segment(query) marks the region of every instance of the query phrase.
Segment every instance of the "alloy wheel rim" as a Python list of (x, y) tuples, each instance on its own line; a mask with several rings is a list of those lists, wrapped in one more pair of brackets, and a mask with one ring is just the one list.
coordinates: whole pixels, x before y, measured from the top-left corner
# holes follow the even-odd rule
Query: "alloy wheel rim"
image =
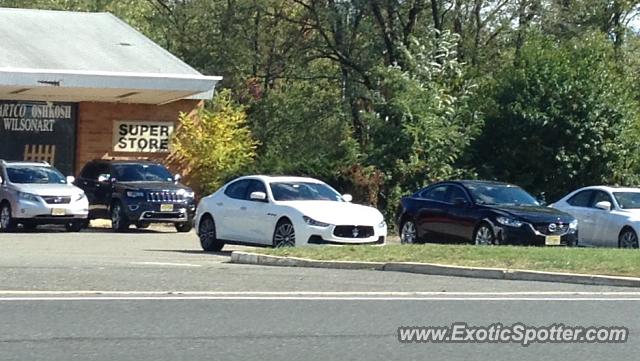
[(118, 228), (120, 224), (120, 207), (119, 205), (115, 205), (112, 212), (112, 223), (115, 228)]
[(200, 230), (200, 233), (203, 239), (206, 243), (211, 243), (214, 239), (214, 229), (212, 220), (206, 219), (203, 223)]
[(10, 216), (8, 207), (4, 206), (0, 212), (0, 226), (4, 229), (8, 228), (8, 227)]
[(406, 244), (411, 244), (415, 243), (416, 237), (416, 231), (415, 226), (412, 221), (407, 221), (403, 226), (401, 233), (401, 243)]
[(279, 226), (274, 237), (275, 241), (276, 248), (285, 247), (291, 247), (295, 246), (295, 233), (292, 225), (288, 223), (284, 223)]
[(622, 235), (621, 240), (621, 244), (622, 248), (635, 248), (636, 246), (637, 238), (634, 232), (628, 231)]
[(493, 239), (493, 237), (489, 228), (485, 226), (481, 226), (478, 230), (476, 234), (475, 241), (476, 245), (488, 245), (492, 243)]

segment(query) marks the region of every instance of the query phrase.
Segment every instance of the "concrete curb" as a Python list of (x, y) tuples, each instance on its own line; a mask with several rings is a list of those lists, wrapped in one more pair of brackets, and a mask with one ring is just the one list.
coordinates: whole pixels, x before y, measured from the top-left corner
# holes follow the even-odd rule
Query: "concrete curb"
[(231, 263), (273, 266), (326, 268), (354, 270), (372, 270), (402, 272), (433, 275), (493, 279), (549, 282), (594, 285), (624, 287), (640, 287), (640, 278), (613, 276), (577, 274), (498, 268), (469, 267), (437, 264), (402, 262), (391, 262), (387, 263), (375, 262), (327, 261), (290, 257), (273, 256), (247, 252), (233, 251), (231, 255)]

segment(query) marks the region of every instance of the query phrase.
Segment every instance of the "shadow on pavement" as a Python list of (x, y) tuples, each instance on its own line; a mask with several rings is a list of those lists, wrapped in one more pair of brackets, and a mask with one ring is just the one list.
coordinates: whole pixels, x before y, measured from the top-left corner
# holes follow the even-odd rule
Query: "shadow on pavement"
[(210, 255), (225, 256), (230, 257), (232, 252), (232, 251), (207, 252), (200, 250), (178, 250), (156, 249), (146, 249), (143, 251), (154, 252), (166, 252), (173, 253), (194, 254), (200, 254), (198, 255), (205, 254)]

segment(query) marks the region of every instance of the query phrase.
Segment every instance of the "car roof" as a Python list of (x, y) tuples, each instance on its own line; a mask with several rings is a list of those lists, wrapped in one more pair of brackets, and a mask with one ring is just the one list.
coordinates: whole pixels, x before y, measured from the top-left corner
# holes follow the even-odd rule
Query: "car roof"
[(48, 163), (44, 162), (24, 161), (4, 161), (3, 159), (2, 163), (6, 165), (21, 166), (35, 166), (46, 167), (50, 167), (52, 166)]
[(233, 180), (250, 179), (255, 179), (264, 181), (265, 183), (282, 182), (297, 182), (320, 183), (325, 183), (320, 180), (308, 177), (290, 176), (283, 176), (261, 175), (250, 175), (246, 176), (240, 177)]
[(163, 164), (157, 161), (148, 160), (128, 159), (130, 160), (124, 159), (95, 159), (90, 162), (98, 162), (114, 164)]
[(611, 192), (640, 192), (640, 188), (628, 187), (609, 186), (603, 185), (597, 185), (595, 186), (591, 186), (580, 188), (572, 192), (572, 193), (576, 193), (580, 191), (587, 190), (601, 190)]
[(440, 182), (443, 183), (456, 183), (460, 184), (464, 186), (481, 186), (479, 185), (486, 186), (506, 186), (515, 187), (517, 186), (509, 183), (489, 180), (451, 180), (453, 181)]

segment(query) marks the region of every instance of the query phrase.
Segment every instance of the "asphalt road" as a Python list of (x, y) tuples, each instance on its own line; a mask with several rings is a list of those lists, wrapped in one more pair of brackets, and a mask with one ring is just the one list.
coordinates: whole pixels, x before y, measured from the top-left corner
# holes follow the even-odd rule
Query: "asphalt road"
[[(640, 291), (632, 289), (530, 282), (469, 279), (384, 272), (247, 266), (228, 264), (228, 252), (206, 254), (200, 251), (196, 236), (157, 229), (117, 235), (99, 229), (73, 234), (53, 231), (0, 235), (0, 360), (325, 360), (341, 359), (390, 360), (458, 359), (491, 360), (591, 360), (600, 359), (635, 360), (639, 352)], [(536, 326), (558, 323), (581, 326), (627, 326), (630, 330), (630, 340), (624, 344), (536, 344), (525, 347), (515, 344), (400, 344), (397, 339), (397, 327), (402, 326), (442, 326), (464, 321), (472, 325), (509, 324), (521, 322)]]

